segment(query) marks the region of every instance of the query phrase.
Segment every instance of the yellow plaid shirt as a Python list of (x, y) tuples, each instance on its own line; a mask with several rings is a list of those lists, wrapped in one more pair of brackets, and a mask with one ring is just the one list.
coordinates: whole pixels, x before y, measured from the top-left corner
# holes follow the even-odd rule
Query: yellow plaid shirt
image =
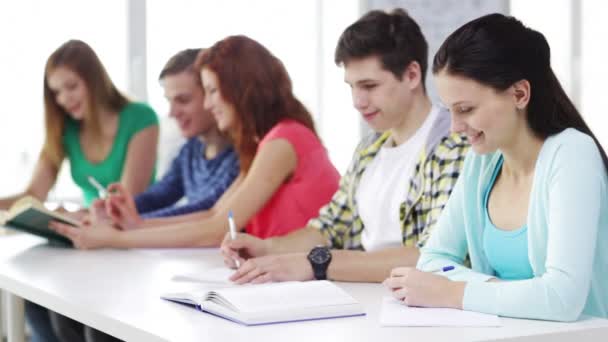
[[(459, 135), (449, 133), (449, 114), (443, 110), (441, 116), (436, 120), (412, 174), (410, 176), (410, 187), (404, 202), (400, 206), (400, 217), (402, 232), (402, 241), (404, 246), (422, 246), (427, 239), (450, 195), (464, 163), (464, 158), (469, 147), (466, 139)], [(339, 188), (330, 202), (321, 209), (318, 217), (310, 220), (308, 225), (317, 228), (328, 240), (333, 248), (362, 250), (361, 238), (364, 225), (358, 213), (355, 195), (363, 173), (391, 134), (387, 132), (383, 134), (374, 134), (361, 142), (354, 153), (353, 159), (345, 175), (341, 178)]]

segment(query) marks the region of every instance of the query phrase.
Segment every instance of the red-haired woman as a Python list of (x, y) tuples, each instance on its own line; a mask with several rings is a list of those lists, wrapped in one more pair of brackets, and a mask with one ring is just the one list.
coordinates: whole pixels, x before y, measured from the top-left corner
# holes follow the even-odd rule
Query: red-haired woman
[[(232, 210), (237, 227), (245, 227), (247, 233), (264, 238), (281, 235), (306, 225), (307, 221), (318, 214), (320, 207), (327, 203), (338, 188), (339, 174), (332, 164), (315, 131), (312, 117), (300, 101), (294, 97), (289, 76), (282, 62), (256, 41), (244, 36), (232, 36), (218, 42), (198, 57), (197, 66), (200, 70), (205, 92), (205, 106), (214, 114), (219, 128), (231, 136), (240, 161), (241, 174), (211, 210), (170, 218), (143, 220), (135, 218), (131, 205), (127, 202), (119, 211), (119, 219), (111, 224), (97, 224), (89, 229), (80, 229), (58, 224), (54, 225), (55, 229), (74, 241), (75, 245), (82, 248), (117, 247), (162, 247), (219, 246), (228, 229), (228, 214)], [(119, 230), (113, 226), (126, 228), (143, 227), (148, 229)]]

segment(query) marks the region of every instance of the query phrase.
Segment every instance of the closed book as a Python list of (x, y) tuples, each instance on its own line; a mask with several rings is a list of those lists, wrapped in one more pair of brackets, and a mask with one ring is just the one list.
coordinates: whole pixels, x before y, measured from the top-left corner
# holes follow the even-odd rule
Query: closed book
[(339, 287), (328, 281), (309, 281), (305, 282), (286, 282), (249, 285), (221, 286), (186, 292), (163, 294), (161, 298), (179, 303), (188, 304), (202, 311), (245, 325), (257, 325), (356, 316), (366, 315), (363, 308), (359, 302)]

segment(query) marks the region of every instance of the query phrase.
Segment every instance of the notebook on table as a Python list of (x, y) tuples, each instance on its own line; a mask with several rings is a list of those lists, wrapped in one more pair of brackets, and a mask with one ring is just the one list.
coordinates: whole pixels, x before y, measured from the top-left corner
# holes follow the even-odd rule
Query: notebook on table
[(338, 286), (328, 281), (308, 281), (306, 282), (289, 282), (248, 285), (224, 285), (208, 287), (193, 291), (163, 294), (161, 298), (171, 301), (190, 305), (202, 311), (245, 325), (256, 325), (355, 316), (366, 315), (360, 303)]
[(437, 327), (441, 326), (452, 327), (498, 327), (502, 325), (498, 316), (494, 315), (448, 308), (433, 308), (411, 307), (406, 305), (393, 297), (384, 297), (380, 316), (380, 324), (383, 326), (404, 326)]
[(49, 223), (54, 220), (74, 226), (78, 226), (79, 222), (65, 215), (49, 210), (38, 200), (30, 196), (26, 196), (15, 202), (3, 216), (2, 223), (5, 227), (39, 236), (48, 239), (51, 244), (63, 246), (73, 246), (72, 242), (67, 238), (55, 232), (48, 227)]

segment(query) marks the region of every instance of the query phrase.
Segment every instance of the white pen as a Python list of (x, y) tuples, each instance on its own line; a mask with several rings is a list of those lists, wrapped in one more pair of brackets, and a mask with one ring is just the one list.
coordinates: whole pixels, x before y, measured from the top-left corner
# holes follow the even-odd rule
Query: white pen
[(98, 194), (101, 199), (105, 199), (107, 196), (107, 192), (105, 188), (94, 178), (92, 176), (88, 176), (88, 180), (91, 185), (95, 187), (98, 192)]
[[(236, 239), (236, 226), (233, 218), (233, 214), (232, 211), (229, 211), (228, 219), (230, 235), (232, 240)], [(237, 267), (238, 268), (240, 267), (240, 263), (238, 259), (236, 259), (234, 260)]]

